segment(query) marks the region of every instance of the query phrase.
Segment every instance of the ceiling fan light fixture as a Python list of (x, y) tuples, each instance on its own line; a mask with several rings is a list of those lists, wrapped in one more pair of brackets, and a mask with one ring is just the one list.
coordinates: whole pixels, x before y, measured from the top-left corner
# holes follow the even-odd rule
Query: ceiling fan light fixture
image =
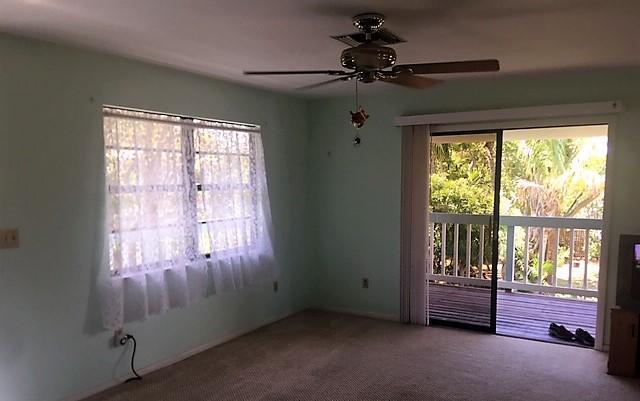
[(341, 65), (345, 68), (353, 70), (379, 70), (393, 66), (397, 59), (396, 53), (394, 49), (390, 47), (367, 44), (363, 44), (356, 47), (346, 49), (341, 52)]

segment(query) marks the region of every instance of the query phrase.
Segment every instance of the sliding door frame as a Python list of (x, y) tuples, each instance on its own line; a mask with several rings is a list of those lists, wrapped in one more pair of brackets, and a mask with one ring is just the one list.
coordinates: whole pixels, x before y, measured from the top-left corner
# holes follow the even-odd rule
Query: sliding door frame
[(492, 223), (492, 266), (491, 289), (491, 302), (490, 331), (495, 334), (497, 330), (497, 301), (498, 279), (497, 268), (499, 260), (499, 239), (500, 217), (500, 202), (501, 188), (502, 166), (503, 140), (503, 130), (499, 129), (496, 134), (496, 152), (494, 186), (494, 207)]
[[(449, 132), (439, 132), (431, 133), (431, 137), (434, 138), (448, 136), (494, 135), (495, 141), (496, 156), (494, 169), (495, 173), (493, 179), (494, 194), (491, 224), (491, 248), (492, 252), (491, 261), (491, 268), (492, 274), (491, 278), (490, 299), (490, 322), (489, 327), (482, 326), (469, 323), (444, 321), (434, 320), (437, 324), (455, 327), (486, 332), (495, 334), (497, 327), (497, 301), (498, 279), (497, 268), (499, 260), (499, 238), (500, 204), (502, 161), (503, 129), (478, 129), (476, 130), (469, 130)], [(432, 259), (428, 263), (433, 263)]]
[[(595, 350), (608, 351), (608, 344), (606, 332), (609, 319), (608, 310), (611, 304), (608, 295), (617, 284), (617, 263), (610, 264), (612, 252), (616, 252), (612, 247), (611, 228), (613, 196), (614, 191), (612, 183), (613, 171), (613, 154), (615, 154), (617, 117), (614, 113), (613, 114), (592, 115), (526, 119), (505, 121), (463, 122), (441, 123), (431, 125), (431, 136), (435, 137), (503, 132), (504, 130), (551, 128), (577, 126), (607, 125), (607, 144), (608, 150), (605, 171), (606, 178), (605, 182), (603, 215), (602, 219), (603, 225), (602, 234), (600, 267), (596, 321)], [(492, 300), (492, 308), (496, 308), (492, 315), (492, 333), (496, 333), (497, 317), (497, 274), (492, 274), (491, 290), (496, 292), (494, 303)], [(621, 111), (622, 107), (621, 102), (616, 102), (616, 112)], [(473, 327), (463, 327), (473, 329)]]
[(617, 259), (615, 246), (617, 242), (612, 237), (611, 225), (614, 189), (613, 185), (614, 165), (613, 157), (616, 149), (616, 135), (618, 116), (625, 109), (623, 104), (619, 99), (601, 102), (547, 105), (526, 107), (496, 109), (415, 115), (399, 116), (394, 119), (394, 125), (398, 127), (419, 126), (428, 126), (432, 134), (470, 130), (494, 129), (512, 129), (530, 127), (538, 128), (580, 125), (591, 125), (608, 124), (608, 154), (606, 168), (607, 179), (605, 185), (600, 274), (598, 288), (598, 303), (595, 350), (608, 350), (606, 330), (609, 320), (608, 309), (615, 305), (615, 300), (607, 295), (614, 293), (617, 282)]

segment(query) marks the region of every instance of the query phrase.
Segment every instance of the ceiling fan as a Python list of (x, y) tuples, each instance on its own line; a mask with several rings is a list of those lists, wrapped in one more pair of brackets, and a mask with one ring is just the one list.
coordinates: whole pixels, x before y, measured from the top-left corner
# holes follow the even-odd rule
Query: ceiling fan
[(340, 81), (356, 80), (363, 83), (370, 83), (376, 81), (381, 81), (419, 89), (425, 89), (441, 81), (420, 75), (455, 73), (486, 72), (499, 71), (499, 61), (494, 59), (430, 63), (407, 64), (395, 65), (397, 58), (395, 50), (387, 45), (406, 42), (382, 27), (384, 23), (384, 15), (377, 13), (366, 13), (353, 16), (353, 25), (361, 32), (331, 37), (351, 46), (342, 51), (340, 60), (342, 66), (347, 70), (304, 70), (282, 71), (244, 71), (245, 75), (327, 75), (336, 77), (327, 81), (305, 86), (299, 89), (309, 89)]

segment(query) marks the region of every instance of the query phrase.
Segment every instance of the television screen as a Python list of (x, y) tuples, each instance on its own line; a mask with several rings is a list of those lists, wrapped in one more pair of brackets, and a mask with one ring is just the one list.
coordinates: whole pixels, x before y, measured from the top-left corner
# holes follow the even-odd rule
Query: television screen
[(618, 275), (616, 295), (616, 304), (622, 308), (628, 309), (640, 312), (640, 235), (635, 234), (622, 234), (620, 237), (618, 259)]

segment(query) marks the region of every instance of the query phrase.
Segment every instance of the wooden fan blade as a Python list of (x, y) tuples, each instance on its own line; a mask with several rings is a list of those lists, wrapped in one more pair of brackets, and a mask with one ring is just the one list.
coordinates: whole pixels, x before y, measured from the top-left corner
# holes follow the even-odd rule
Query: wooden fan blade
[(443, 81), (439, 80), (417, 76), (409, 72), (401, 72), (395, 77), (383, 78), (379, 79), (384, 82), (396, 84), (407, 87), (418, 89), (426, 89), (431, 87)]
[(434, 74), (457, 73), (480, 72), (500, 71), (499, 60), (491, 59), (488, 60), (475, 60), (451, 62), (412, 64), (397, 65), (393, 67), (393, 71), (411, 71), (415, 74)]
[(349, 79), (349, 75), (344, 77), (340, 77), (326, 81), (321, 82), (301, 87), (295, 89), (302, 90), (306, 90), (311, 89), (329, 84), (339, 81), (345, 81)]
[(296, 70), (292, 71), (244, 71), (244, 75), (302, 75), (313, 74), (338, 75), (343, 76), (352, 73), (347, 71), (337, 70)]

